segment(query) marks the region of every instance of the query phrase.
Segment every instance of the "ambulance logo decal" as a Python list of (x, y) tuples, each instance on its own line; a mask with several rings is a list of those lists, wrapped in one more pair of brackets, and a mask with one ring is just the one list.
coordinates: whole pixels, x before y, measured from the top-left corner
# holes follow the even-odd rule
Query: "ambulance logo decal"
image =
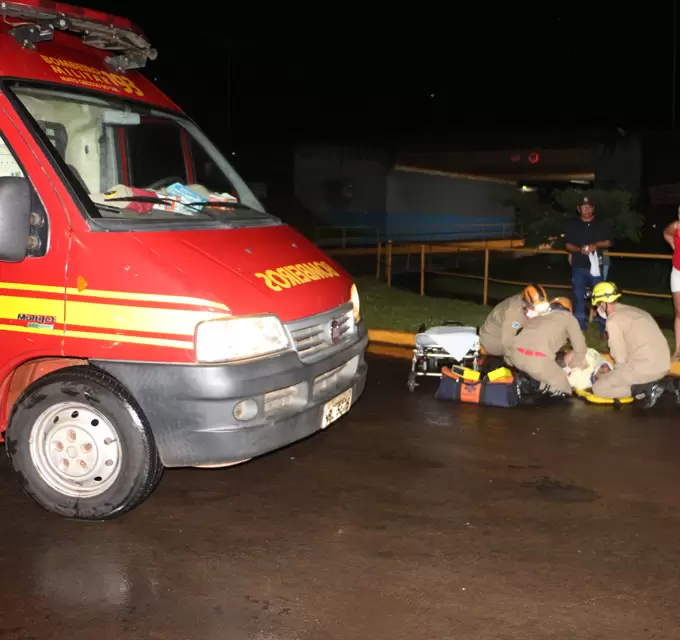
[(124, 75), (65, 59), (41, 55), (41, 58), (61, 81), (94, 89), (105, 90), (112, 93), (120, 93), (143, 97), (143, 91), (139, 89), (131, 79)]
[(253, 274), (258, 278), (264, 280), (264, 284), (270, 289), (277, 292), (294, 287), (323, 279), (340, 277), (340, 274), (325, 261), (296, 264), (268, 270)]
[(20, 313), (16, 318), (20, 321), (26, 322), (28, 327), (34, 329), (44, 329), (53, 330), (57, 319), (53, 316), (26, 314)]

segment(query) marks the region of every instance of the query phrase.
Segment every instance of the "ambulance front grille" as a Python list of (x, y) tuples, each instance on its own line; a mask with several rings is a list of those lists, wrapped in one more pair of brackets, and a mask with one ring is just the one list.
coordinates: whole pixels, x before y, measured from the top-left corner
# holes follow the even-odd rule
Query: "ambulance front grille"
[[(292, 338), (301, 360), (306, 363), (315, 362), (331, 355), (341, 350), (350, 343), (355, 332), (352, 304), (350, 303), (324, 313), (292, 322), (286, 325)], [(336, 333), (338, 340), (335, 344), (332, 339), (332, 329), (334, 321), (336, 324)]]

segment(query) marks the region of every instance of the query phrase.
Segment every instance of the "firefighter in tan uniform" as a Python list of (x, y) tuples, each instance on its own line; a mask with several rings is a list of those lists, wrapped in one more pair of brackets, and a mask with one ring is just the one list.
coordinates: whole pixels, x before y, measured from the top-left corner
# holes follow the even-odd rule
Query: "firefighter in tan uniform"
[(641, 390), (647, 397), (646, 407), (652, 407), (665, 388), (661, 380), (671, 369), (671, 357), (669, 345), (659, 326), (650, 314), (638, 308), (619, 303), (621, 294), (615, 284), (610, 282), (601, 282), (594, 287), (591, 299), (599, 314), (606, 322), (610, 354), (614, 362), (614, 368), (601, 376), (594, 382), (592, 390), (594, 395), (605, 398), (620, 398), (637, 395), (635, 387), (639, 385), (649, 385)]
[(579, 324), (572, 312), (572, 304), (568, 298), (556, 298), (550, 305), (550, 312), (529, 321), (515, 338), (513, 352), (511, 358), (513, 365), (539, 383), (538, 392), (544, 395), (555, 397), (571, 396), (572, 388), (566, 373), (556, 360), (557, 354), (569, 340), (572, 347), (568, 363), (571, 368), (582, 368), (586, 361), (587, 345)]
[(494, 307), (479, 330), (480, 344), (489, 355), (504, 357), (510, 355), (513, 347), (513, 342), (518, 330), (522, 329), (529, 319), (549, 310), (549, 301), (546, 291), (539, 285), (529, 285), (521, 293), (506, 299)]

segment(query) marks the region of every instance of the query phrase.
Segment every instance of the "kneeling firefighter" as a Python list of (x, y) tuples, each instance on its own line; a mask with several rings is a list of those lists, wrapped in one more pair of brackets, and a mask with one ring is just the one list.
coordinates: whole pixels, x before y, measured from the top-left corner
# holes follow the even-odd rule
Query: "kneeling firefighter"
[(548, 313), (530, 320), (514, 339), (514, 350), (511, 357), (513, 365), (538, 383), (537, 392), (552, 397), (566, 397), (573, 393), (567, 374), (556, 360), (558, 352), (562, 350), (568, 339), (572, 347), (569, 362), (570, 368), (580, 368), (585, 365), (587, 349), (585, 338), (572, 311), (572, 305), (570, 299), (559, 297), (550, 303)]
[[(644, 310), (620, 303), (621, 293), (613, 282), (601, 282), (594, 287), (591, 300), (601, 318), (605, 319), (610, 354), (614, 362), (614, 366), (612, 370), (603, 374), (594, 382), (592, 390), (594, 395), (604, 398), (624, 398), (642, 392), (647, 398), (647, 406), (652, 407), (665, 389), (665, 383), (661, 381), (671, 368), (671, 357), (669, 345), (659, 326), (652, 316)], [(647, 386), (642, 389), (635, 389), (639, 386)]]
[(506, 299), (494, 307), (479, 330), (480, 343), (488, 355), (506, 357), (512, 355), (513, 341), (518, 331), (524, 327), (528, 320), (548, 311), (549, 307), (548, 295), (542, 286), (534, 284), (526, 287), (521, 293)]

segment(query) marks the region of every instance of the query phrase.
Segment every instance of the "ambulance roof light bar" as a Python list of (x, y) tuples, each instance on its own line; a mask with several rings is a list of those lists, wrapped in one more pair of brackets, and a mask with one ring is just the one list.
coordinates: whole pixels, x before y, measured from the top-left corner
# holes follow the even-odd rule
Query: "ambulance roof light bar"
[[(96, 11), (49, 0), (22, 0), (18, 1), (0, 1), (0, 15), (12, 28), (9, 33), (24, 46), (30, 48), (36, 48), (37, 43), (51, 40), (55, 29), (79, 34), (86, 45), (99, 49), (114, 52), (118, 54), (105, 58), (106, 63), (116, 71), (121, 72), (144, 67), (147, 60), (155, 60), (157, 56), (156, 50), (152, 48), (142, 31), (127, 19)], [(11, 20), (21, 20), (15, 23)]]

